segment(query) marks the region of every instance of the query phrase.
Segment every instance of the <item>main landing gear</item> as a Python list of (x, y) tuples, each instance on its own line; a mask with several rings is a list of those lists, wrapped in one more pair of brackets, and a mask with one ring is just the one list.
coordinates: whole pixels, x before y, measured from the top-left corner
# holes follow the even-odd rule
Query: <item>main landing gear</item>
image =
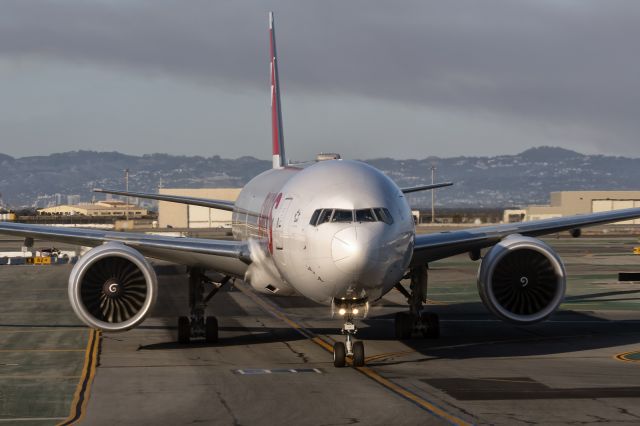
[(421, 334), (427, 338), (435, 338), (439, 337), (439, 319), (437, 314), (429, 312), (423, 311), (423, 305), (427, 299), (428, 277), (428, 267), (426, 265), (417, 267), (411, 269), (409, 273), (405, 278), (410, 278), (410, 291), (407, 291), (405, 287), (400, 283), (396, 284), (396, 288), (406, 297), (410, 308), (409, 312), (400, 312), (395, 315), (395, 334), (397, 339), (407, 339), (411, 338), (413, 334)]
[(351, 356), (353, 367), (362, 367), (365, 363), (365, 358), (364, 345), (362, 341), (354, 341), (354, 337), (357, 332), (357, 328), (354, 320), (355, 316), (359, 314), (361, 309), (367, 309), (366, 301), (360, 300), (346, 301), (344, 300), (334, 301), (334, 305), (338, 308), (339, 315), (344, 316), (344, 324), (341, 333), (346, 336), (345, 342), (336, 342), (333, 346), (333, 356), (334, 366), (339, 368), (346, 366), (346, 357)]
[[(209, 316), (205, 317), (205, 311), (207, 304), (211, 299), (232, 277), (226, 276), (219, 282), (215, 282), (205, 275), (203, 270), (199, 268), (191, 268), (189, 272), (189, 297), (190, 317), (182, 316), (178, 318), (178, 342), (182, 344), (188, 344), (192, 338), (204, 338), (205, 342), (210, 343), (215, 343), (218, 339), (218, 323), (215, 316)], [(205, 284), (213, 285), (212, 289), (205, 297)]]

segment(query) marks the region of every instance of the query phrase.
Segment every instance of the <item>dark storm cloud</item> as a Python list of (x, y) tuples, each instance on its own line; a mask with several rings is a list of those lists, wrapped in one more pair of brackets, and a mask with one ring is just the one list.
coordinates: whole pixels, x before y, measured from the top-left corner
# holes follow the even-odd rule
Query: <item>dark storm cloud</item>
[(249, 87), (264, 88), (267, 81), (266, 10), (276, 10), (282, 81), (289, 93), (308, 94), (350, 94), (443, 109), (486, 112), (517, 120), (537, 121), (595, 134), (596, 141), (628, 151), (638, 142), (640, 100), (638, 85), (640, 62), (637, 43), (640, 38), (640, 3), (631, 1), (429, 1), (373, 3), (369, 1), (307, 2), (165, 1), (107, 1), (93, 2), (64, 0), (48, 2), (13, 0), (0, 4), (0, 55), (7, 57), (27, 56), (91, 63), (189, 79), (206, 84), (224, 84), (230, 91)]

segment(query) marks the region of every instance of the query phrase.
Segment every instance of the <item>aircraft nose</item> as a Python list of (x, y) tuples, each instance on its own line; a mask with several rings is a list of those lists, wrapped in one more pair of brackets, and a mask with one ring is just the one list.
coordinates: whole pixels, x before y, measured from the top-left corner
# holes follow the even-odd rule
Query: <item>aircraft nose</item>
[(344, 273), (353, 274), (357, 274), (365, 268), (369, 263), (378, 261), (380, 247), (375, 242), (376, 238), (375, 234), (363, 227), (358, 227), (352, 226), (336, 233), (333, 238), (332, 243), (332, 258), (337, 268)]

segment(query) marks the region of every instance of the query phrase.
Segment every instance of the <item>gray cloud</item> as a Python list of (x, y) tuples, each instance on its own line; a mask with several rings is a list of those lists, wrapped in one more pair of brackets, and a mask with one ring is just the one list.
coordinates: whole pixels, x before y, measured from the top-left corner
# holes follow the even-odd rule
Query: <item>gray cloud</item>
[(227, 2), (162, 0), (89, 2), (77, 0), (49, 2), (9, 0), (0, 5), (0, 59), (23, 58), (84, 63), (153, 75), (166, 75), (200, 84), (220, 86), (230, 91), (265, 88), (268, 79), (267, 64), (266, 11), (273, 8), (276, 12), (282, 83), (288, 94), (302, 98), (312, 95), (352, 96), (441, 110), (449, 114), (485, 114), (510, 122), (527, 122), (532, 129), (536, 124), (559, 140), (579, 137), (600, 150), (637, 155), (640, 102), (637, 80), (640, 73), (640, 59), (636, 44), (640, 37), (640, 3), (627, 1), (449, 1), (390, 2), (373, 5), (370, 1), (274, 2)]

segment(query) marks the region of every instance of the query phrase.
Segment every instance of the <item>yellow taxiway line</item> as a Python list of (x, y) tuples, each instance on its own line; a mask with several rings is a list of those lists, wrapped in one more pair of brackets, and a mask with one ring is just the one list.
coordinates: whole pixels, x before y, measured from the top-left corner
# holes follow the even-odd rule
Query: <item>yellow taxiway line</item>
[(82, 374), (76, 388), (68, 417), (63, 420), (58, 426), (69, 425), (81, 421), (85, 414), (91, 388), (95, 374), (98, 360), (98, 355), (101, 335), (100, 331), (91, 329), (88, 341), (85, 351), (85, 359)]
[[(354, 367), (357, 371), (391, 391), (404, 398), (412, 402), (428, 412), (441, 418), (455, 425), (462, 426), (467, 426), (472, 424), (446, 411), (407, 389), (385, 378), (369, 367), (363, 367)], [(274, 305), (267, 302), (243, 284), (235, 286), (270, 314), (280, 319), (304, 336), (327, 351), (333, 354), (333, 348), (331, 344), (296, 322), (291, 319)], [(393, 354), (382, 354), (368, 358), (367, 360), (378, 359), (394, 355), (410, 353), (410, 351)], [(347, 358), (347, 364), (352, 365), (352, 361)]]

